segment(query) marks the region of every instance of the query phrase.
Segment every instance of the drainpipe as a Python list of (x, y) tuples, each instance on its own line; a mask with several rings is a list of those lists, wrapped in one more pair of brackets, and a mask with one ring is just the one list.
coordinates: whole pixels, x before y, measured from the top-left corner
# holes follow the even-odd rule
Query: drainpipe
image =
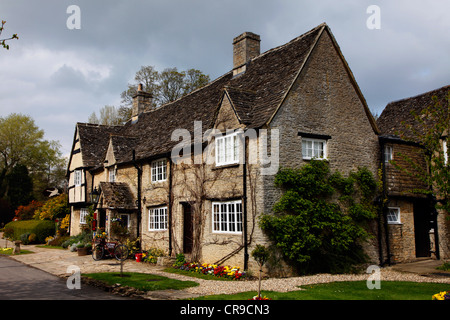
[(386, 261), (388, 265), (391, 265), (391, 255), (390, 251), (389, 232), (387, 218), (387, 207), (384, 201), (388, 197), (386, 175), (386, 166), (385, 151), (385, 144), (384, 139), (380, 137), (381, 152), (382, 170), (382, 175), (383, 193), (382, 198), (383, 196), (382, 207), (382, 213), (384, 225), (385, 232), (385, 236), (386, 250), (387, 259)]
[[(138, 209), (137, 214), (137, 238), (141, 237), (140, 236), (141, 217), (142, 213), (141, 202), (141, 187), (142, 181), (141, 183), (142, 177), (142, 169), (136, 162), (135, 154), (135, 150), (134, 149), (132, 150), (133, 164), (137, 170), (138, 177), (137, 196), (137, 205)], [(141, 251), (141, 241), (139, 241), (139, 251)]]
[[(173, 166), (173, 162), (169, 161), (168, 161), (170, 166), (169, 171), (169, 181), (168, 208), (168, 221), (169, 225), (168, 229), (169, 233), (169, 256), (172, 256), (172, 249), (173, 251), (172, 244), (172, 210), (173, 206), (172, 204), (173, 200), (172, 193), (172, 186)], [(170, 155), (169, 158), (170, 160)]]
[(248, 249), (247, 236), (248, 238), (247, 231), (248, 227), (247, 218), (247, 162), (247, 155), (246, 157), (247, 146), (245, 142), (245, 136), (246, 135), (242, 134), (243, 148), (244, 152), (243, 159), (243, 198), (243, 203), (242, 208), (243, 212), (243, 219), (244, 225), (243, 223), (244, 241), (244, 270), (247, 271), (248, 269), (248, 264), (249, 258)]

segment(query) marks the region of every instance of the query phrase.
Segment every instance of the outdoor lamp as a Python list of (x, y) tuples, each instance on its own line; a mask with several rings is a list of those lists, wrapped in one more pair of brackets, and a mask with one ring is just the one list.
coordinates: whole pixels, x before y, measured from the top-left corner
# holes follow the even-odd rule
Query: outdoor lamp
[(95, 204), (97, 204), (99, 199), (100, 193), (97, 188), (98, 187), (94, 187), (94, 189), (92, 190), (90, 194), (91, 198), (91, 202)]

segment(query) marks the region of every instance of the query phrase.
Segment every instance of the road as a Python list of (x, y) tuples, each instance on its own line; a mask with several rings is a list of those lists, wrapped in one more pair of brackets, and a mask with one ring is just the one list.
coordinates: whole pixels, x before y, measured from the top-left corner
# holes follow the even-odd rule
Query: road
[(56, 276), (35, 268), (26, 265), (4, 256), (0, 256), (0, 300), (129, 300), (129, 299), (114, 295), (97, 288), (81, 284), (81, 289), (68, 289), (67, 285), (65, 280)]

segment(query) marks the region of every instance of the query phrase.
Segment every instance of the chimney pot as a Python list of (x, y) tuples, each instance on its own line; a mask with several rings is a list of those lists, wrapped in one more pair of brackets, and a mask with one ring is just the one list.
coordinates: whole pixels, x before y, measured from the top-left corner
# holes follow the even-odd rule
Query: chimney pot
[(233, 74), (235, 75), (244, 72), (246, 68), (246, 63), (252, 59), (260, 55), (260, 36), (251, 32), (245, 32), (233, 39)]
[(136, 93), (133, 97), (132, 106), (132, 121), (136, 121), (141, 113), (145, 112), (146, 111), (150, 111), (152, 107), (152, 101), (153, 95), (150, 93), (143, 91), (143, 86), (142, 84), (138, 84), (137, 92)]

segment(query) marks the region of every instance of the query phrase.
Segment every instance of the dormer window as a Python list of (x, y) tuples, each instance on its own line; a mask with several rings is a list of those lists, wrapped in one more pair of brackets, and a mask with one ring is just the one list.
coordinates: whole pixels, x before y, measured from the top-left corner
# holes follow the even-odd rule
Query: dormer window
[(239, 139), (238, 134), (236, 131), (235, 133), (224, 135), (226, 136), (216, 137), (215, 142), (215, 154), (216, 166), (221, 166), (226, 165), (235, 164), (239, 163)]

